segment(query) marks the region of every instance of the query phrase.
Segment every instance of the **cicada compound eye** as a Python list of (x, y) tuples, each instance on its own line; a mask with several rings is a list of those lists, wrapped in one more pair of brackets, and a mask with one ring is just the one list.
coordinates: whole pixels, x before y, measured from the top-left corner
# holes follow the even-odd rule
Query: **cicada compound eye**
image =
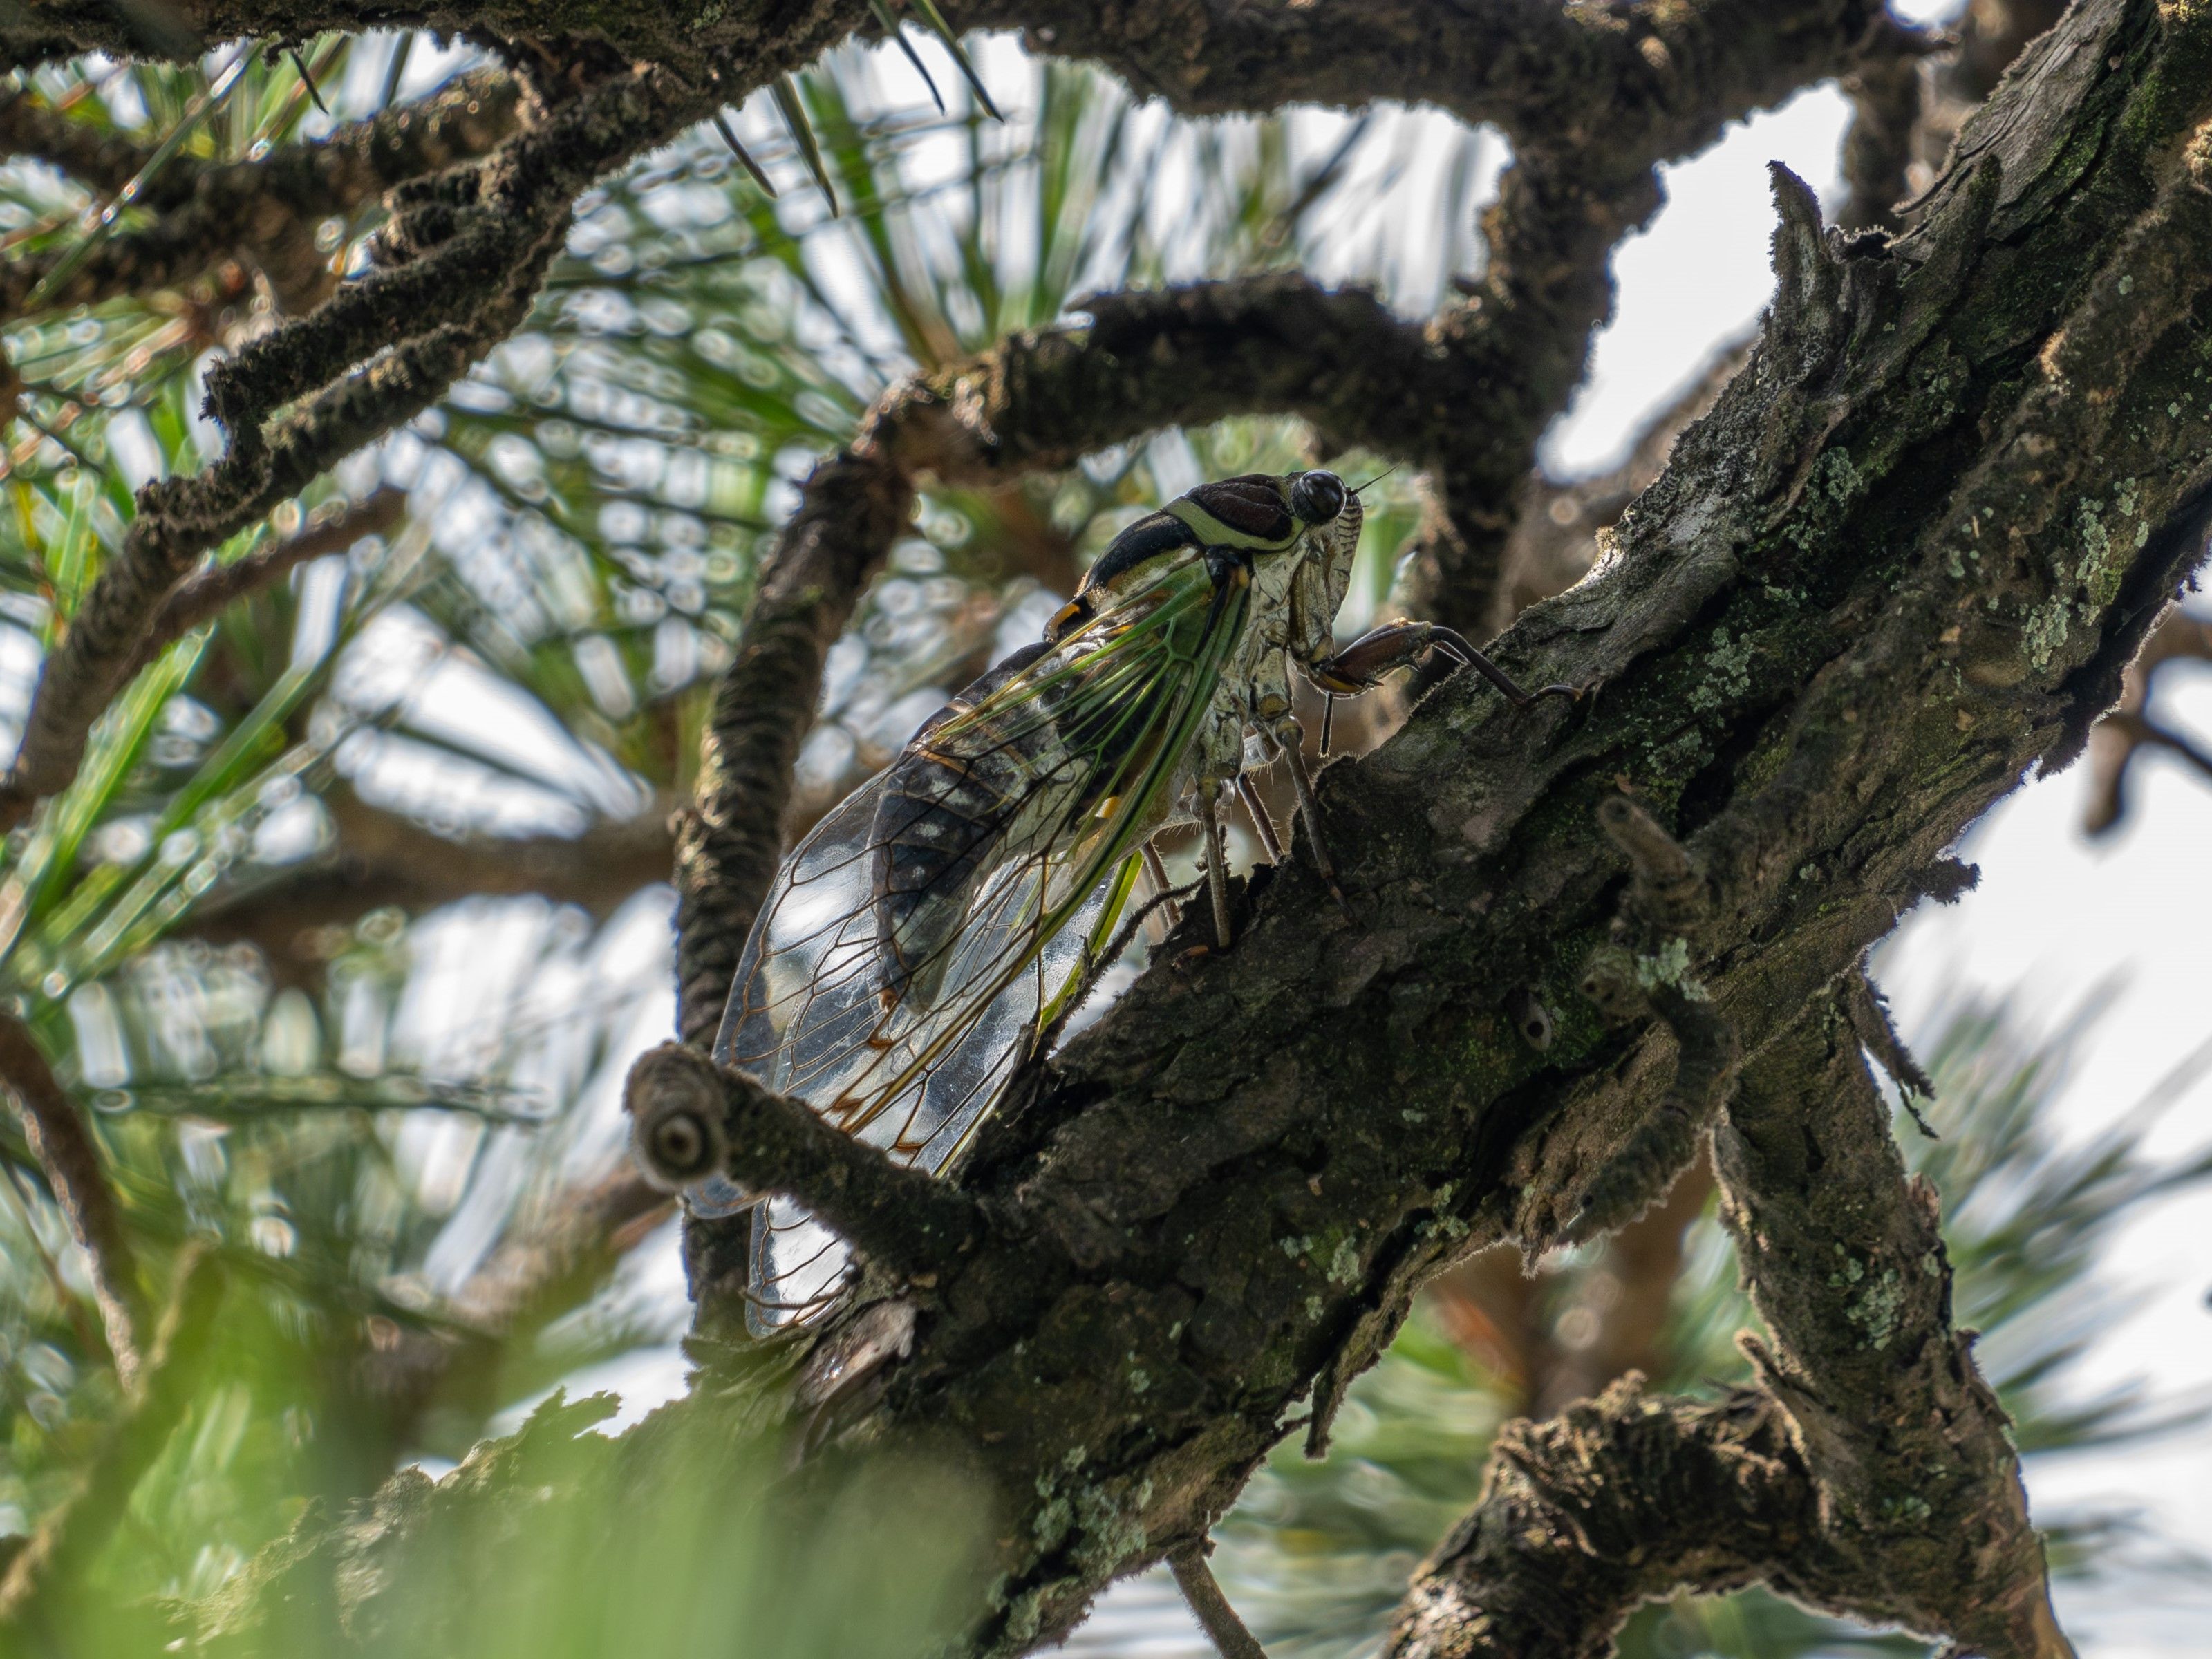
[(1340, 477), (1325, 470), (1301, 473), (1292, 483), (1291, 494), (1293, 512), (1308, 524), (1318, 525), (1331, 522), (1343, 511), (1348, 495)]

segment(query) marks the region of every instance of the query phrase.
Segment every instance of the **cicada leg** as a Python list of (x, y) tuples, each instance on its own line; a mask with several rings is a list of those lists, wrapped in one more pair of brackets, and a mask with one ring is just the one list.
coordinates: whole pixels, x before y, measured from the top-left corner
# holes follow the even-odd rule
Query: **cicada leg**
[(1431, 649), (1440, 649), (1463, 665), (1473, 667), (1497, 687), (1516, 708), (1525, 709), (1546, 696), (1562, 696), (1572, 700), (1582, 695), (1577, 688), (1561, 684), (1549, 684), (1531, 694), (1522, 688), (1455, 630), (1430, 622), (1392, 623), (1375, 629), (1329, 658), (1305, 668), (1310, 677), (1323, 692), (1350, 696), (1371, 688), (1385, 674), (1396, 668), (1412, 665)]
[(1144, 912), (1146, 930), (1150, 945), (1163, 944), (1179, 916), (1172, 896), (1174, 892), (1164, 861), (1153, 844), (1148, 840), (1140, 849), (1144, 867), (1152, 889)]
[(1225, 952), (1231, 945), (1231, 934), (1226, 864), (1217, 802), (1218, 782), (1202, 779), (1196, 789), (1197, 809), (1202, 830), (1204, 868), (1212, 906), (1217, 949)]
[(1270, 814), (1249, 775), (1240, 771), (1236, 781), (1236, 787), (1270, 864), (1280, 866), (1284, 860), (1285, 852)]
[(1349, 907), (1339, 884), (1335, 866), (1322, 828), (1317, 800), (1303, 752), (1303, 730), (1295, 718), (1285, 716), (1273, 729), (1262, 732), (1269, 748), (1284, 760), (1291, 781), (1298, 811), (1315, 866), (1340, 911), (1349, 916)]

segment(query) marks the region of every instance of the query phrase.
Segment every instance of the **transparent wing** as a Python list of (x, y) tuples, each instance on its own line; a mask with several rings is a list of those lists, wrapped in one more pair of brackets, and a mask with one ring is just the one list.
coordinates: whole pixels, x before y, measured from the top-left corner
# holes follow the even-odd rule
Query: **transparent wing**
[[(1178, 772), (1243, 621), (1245, 588), (1193, 554), (1057, 643), (966, 709), (915, 739), (959, 766), (1019, 781), (970, 851), (982, 872), (964, 897), (964, 914), (927, 961), (893, 973), (879, 910), (878, 873), (890, 771), (878, 775), (819, 823), (781, 868), (739, 963), (715, 1054), (893, 1157), (936, 1173), (957, 1153), (1025, 1054), (1040, 1012), (1081, 966), (1085, 935), (1108, 927), (1127, 884), (1105, 879), (1133, 857), (1171, 805)], [(791, 1200), (774, 1198), (756, 1208), (750, 1319), (757, 1331), (774, 1329), (834, 1297), (847, 1267), (842, 1244)], [(752, 1200), (719, 1177), (693, 1190), (694, 1210), (727, 1213)]]

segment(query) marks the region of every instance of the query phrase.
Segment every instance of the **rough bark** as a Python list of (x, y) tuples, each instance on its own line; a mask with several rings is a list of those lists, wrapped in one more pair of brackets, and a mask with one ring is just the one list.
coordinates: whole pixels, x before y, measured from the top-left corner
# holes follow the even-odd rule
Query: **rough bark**
[[(154, 176), (140, 201), (160, 214), (152, 226), (110, 236), (66, 276), (54, 277), (62, 255), (0, 264), (0, 316), (59, 310), (128, 294), (147, 294), (189, 283), (236, 251), (263, 268), (286, 312), (305, 312), (327, 297), (337, 283), (328, 256), (314, 246), (320, 221), (350, 212), (395, 186), (487, 154), (513, 134), (519, 120), (522, 88), (514, 76), (482, 70), (459, 78), (428, 98), (341, 127), (322, 140), (283, 146), (261, 159), (216, 165), (176, 158)], [(148, 155), (126, 140), (88, 137), (84, 125), (63, 118), (18, 91), (0, 105), (0, 149), (46, 158), (83, 184), (111, 196), (135, 177)]]
[[(1476, 1247), (1509, 1237), (1535, 1252), (1583, 1229), (1594, 1193), (1623, 1203), (1659, 1192), (1692, 1130), (1742, 1056), (1741, 1089), (1721, 1134), (1721, 1171), (1755, 1292), (1776, 1328), (1756, 1395), (1697, 1411), (1623, 1390), (1505, 1442), (1492, 1502), (1604, 1516), (1632, 1493), (1572, 1472), (1626, 1467), (1672, 1511), (1740, 1482), (1705, 1544), (1657, 1532), (1648, 1573), (1624, 1533), (1594, 1525), (1559, 1565), (1540, 1626), (1568, 1652), (1666, 1583), (1751, 1581), (1997, 1654), (2059, 1652), (1999, 1414), (1948, 1322), (1932, 1212), (1903, 1178), (1850, 1038), (1848, 1005), (1863, 951), (1922, 896), (1953, 897), (1972, 878), (1943, 849), (2031, 766), (2068, 763), (2202, 549), (2212, 472), (2205, 341), (2212, 274), (2212, 22), (2201, 6), (2090, 0), (2036, 46), (1973, 123), (1915, 229), (1893, 244), (1828, 234), (1802, 185), (1778, 175), (1777, 299), (1760, 345), (1611, 537), (1593, 578), (1528, 612), (1497, 647), (1516, 673), (1582, 685), (1583, 698), (1515, 717), (1467, 677), (1446, 684), (1381, 750), (1320, 781), (1351, 915), (1302, 867), (1277, 871), (1237, 896), (1237, 948), (1190, 969), (1160, 966), (1019, 1088), (957, 1176), (990, 1225), (913, 1275), (892, 1239), (845, 1311), (767, 1367), (866, 1385), (799, 1395), (810, 1442), (936, 1447), (996, 1495), (997, 1577), (977, 1591), (974, 1649), (1014, 1654), (1063, 1636), (1107, 1582), (1199, 1540), (1269, 1449), (1300, 1425), (1320, 1439), (1346, 1384), (1387, 1345), (1420, 1284)], [(1437, 1561), (1400, 1629), (1410, 1650), (1485, 1650), (1468, 1589), (1553, 1559), (1558, 1540), (1490, 1512)], [(965, 418), (1036, 387), (988, 368), (915, 395), (929, 416), (876, 440), (900, 466), (978, 465), (1034, 429)], [(326, 1589), (351, 1628), (434, 1616), (407, 1601), (407, 1575), (355, 1558)], [(781, 1397), (758, 1352), (733, 1349), (669, 1422)], [(1062, 340), (1087, 389), (1138, 384), (1144, 366)], [(1532, 994), (1557, 1013), (1552, 1043), (1532, 1048), (1504, 1012)], [(746, 1177), (813, 1199), (818, 1176), (745, 1159)], [(1906, 1493), (1899, 1471), (1920, 1456), (1940, 1468)], [(808, 529), (875, 523), (872, 505)]]
[(1972, 1367), (1970, 1335), (1950, 1328), (1950, 1281), (1932, 1189), (1909, 1182), (1847, 1011), (1823, 998), (1748, 1068), (1716, 1142), (1724, 1218), (1772, 1346), (1744, 1338), (1758, 1382), (1715, 1406), (1650, 1396), (1634, 1376), (1547, 1422), (1510, 1426), (1494, 1450), (1482, 1500), (1417, 1575), (1387, 1650), (1397, 1659), (1479, 1659), (1542, 1653), (1602, 1659), (1620, 1625), (1643, 1601), (1765, 1582), (1805, 1604), (1842, 1616), (1951, 1637), (1966, 1650), (2051, 1659), (2071, 1653), (2048, 1607), (2041, 1544), (2029, 1523), (2003, 1412)]

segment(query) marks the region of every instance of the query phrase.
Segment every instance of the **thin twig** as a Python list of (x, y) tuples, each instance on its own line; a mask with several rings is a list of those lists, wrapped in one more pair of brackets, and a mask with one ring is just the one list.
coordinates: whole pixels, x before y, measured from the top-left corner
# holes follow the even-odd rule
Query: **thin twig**
[(12, 1014), (0, 1012), (0, 1077), (22, 1113), (27, 1139), (75, 1240), (84, 1252), (111, 1354), (125, 1388), (134, 1386), (141, 1358), (137, 1334), (143, 1310), (134, 1256), (88, 1128), (24, 1024)]
[(1266, 1650), (1244, 1624), (1220, 1588), (1207, 1563), (1202, 1545), (1188, 1544), (1170, 1553), (1167, 1560), (1190, 1609), (1223, 1659), (1266, 1659)]
[(404, 518), (407, 498), (404, 490), (383, 486), (359, 503), (339, 503), (320, 510), (298, 535), (228, 564), (211, 566), (187, 578), (165, 599), (149, 623), (137, 652), (123, 675), (126, 682), (178, 638), (214, 617), (235, 601), (283, 578), (298, 565), (325, 555), (343, 552), (366, 536), (386, 532)]

